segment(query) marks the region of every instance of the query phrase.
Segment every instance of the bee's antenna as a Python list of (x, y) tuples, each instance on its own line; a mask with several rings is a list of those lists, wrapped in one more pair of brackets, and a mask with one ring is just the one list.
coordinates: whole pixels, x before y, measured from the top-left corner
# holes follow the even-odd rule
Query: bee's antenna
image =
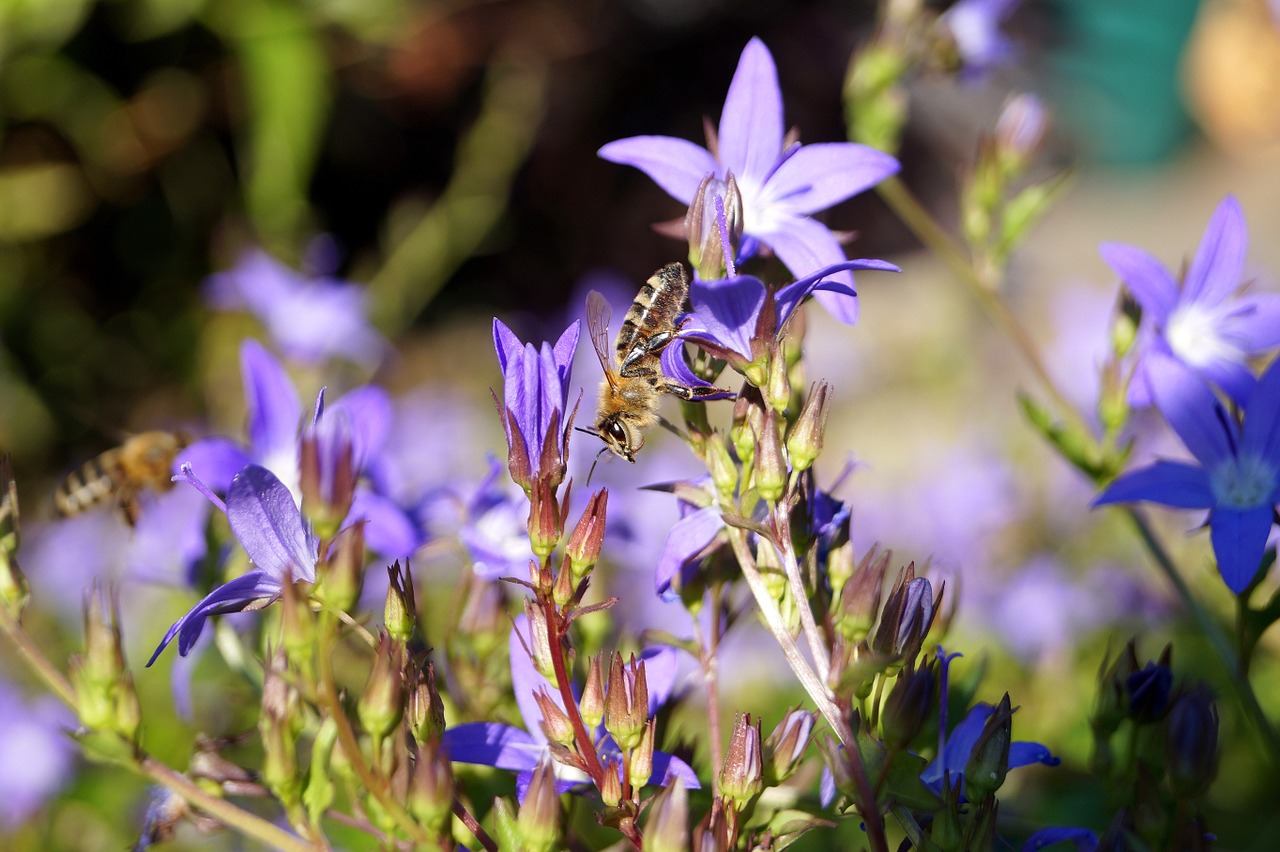
[(587, 427), (574, 427), (574, 430), (597, 437), (600, 437), (600, 433), (593, 428)]
[(588, 474), (586, 481), (586, 487), (589, 488), (592, 476), (597, 463), (602, 455), (609, 450), (608, 446), (602, 448), (597, 454), (594, 459)]

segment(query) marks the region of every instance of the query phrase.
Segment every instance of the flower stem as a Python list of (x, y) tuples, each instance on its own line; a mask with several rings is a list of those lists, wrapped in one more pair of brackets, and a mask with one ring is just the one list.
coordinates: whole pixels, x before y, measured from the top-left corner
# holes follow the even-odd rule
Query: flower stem
[(792, 544), (789, 517), (784, 507), (774, 505), (773, 509), (775, 530), (785, 574), (799, 613), (801, 626), (804, 633), (819, 676), (825, 681), (830, 675), (830, 658), (824, 642), (824, 638), (817, 626)]
[(1274, 767), (1280, 768), (1280, 735), (1267, 717), (1247, 676), (1245, 669), (1233, 650), (1229, 639), (1207, 611), (1194, 596), (1168, 554), (1158, 540), (1144, 516), (1137, 509), (1127, 508), (1126, 512), (1161, 572), (1165, 575), (1211, 645), (1227, 672), (1229, 681), (1245, 712), (1260, 738)]
[(62, 702), (73, 710), (77, 710), (77, 702), (73, 687), (63, 674), (45, 657), (32, 641), (30, 636), (17, 621), (5, 617), (0, 619), (0, 627), (13, 643), (28, 666)]
[(925, 247), (944, 263), (957, 280), (961, 282), (990, 318), (1005, 333), (1018, 349), (1043, 389), (1052, 399), (1062, 415), (1085, 434), (1092, 434), (1092, 429), (1078, 410), (1066, 398), (1050, 375), (1032, 338), (996, 291), (985, 282), (974, 269), (964, 251), (955, 241), (933, 218), (898, 177), (890, 177), (876, 187), (878, 194)]

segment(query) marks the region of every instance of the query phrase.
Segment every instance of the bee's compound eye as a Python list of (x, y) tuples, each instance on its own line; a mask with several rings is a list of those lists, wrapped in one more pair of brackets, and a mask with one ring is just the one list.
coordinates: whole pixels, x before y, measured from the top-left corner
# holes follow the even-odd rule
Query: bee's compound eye
[(609, 437), (620, 444), (625, 444), (627, 439), (627, 435), (625, 430), (619, 422), (613, 421), (607, 428), (607, 432)]

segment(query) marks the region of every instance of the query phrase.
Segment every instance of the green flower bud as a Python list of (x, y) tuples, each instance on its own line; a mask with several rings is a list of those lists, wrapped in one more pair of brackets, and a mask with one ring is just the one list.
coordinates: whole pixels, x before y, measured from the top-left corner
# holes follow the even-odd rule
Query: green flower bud
[(689, 818), (688, 795), (682, 779), (678, 779), (655, 797), (650, 806), (644, 833), (642, 852), (686, 852), (689, 848)]
[(555, 776), (550, 758), (543, 758), (535, 771), (517, 819), (519, 833), (527, 852), (551, 852), (559, 847), (560, 831), (560, 802), (555, 787)]
[(741, 813), (763, 790), (763, 760), (758, 719), (753, 725), (750, 714), (739, 714), (736, 718), (727, 756), (719, 778), (721, 794), (727, 802)]
[(976, 802), (981, 802), (992, 796), (1002, 785), (1008, 770), (1013, 710), (1007, 692), (1000, 703), (988, 718), (972, 749), (964, 771), (966, 790), (971, 799)]
[(414, 585), (410, 567), (407, 560), (402, 571), (399, 560), (387, 568), (389, 584), (384, 607), (384, 624), (392, 639), (401, 644), (408, 644), (416, 630), (416, 606)]
[(787, 435), (786, 449), (795, 470), (802, 471), (809, 469), (821, 452), (823, 444), (823, 435), (828, 414), (828, 398), (829, 385), (825, 382), (818, 382), (812, 388), (796, 421)]
[(402, 672), (404, 651), (403, 645), (396, 643), (387, 633), (380, 633), (372, 669), (363, 693), (357, 703), (357, 713), (362, 726), (377, 740), (383, 739), (391, 733), (400, 722), (404, 709), (404, 681)]

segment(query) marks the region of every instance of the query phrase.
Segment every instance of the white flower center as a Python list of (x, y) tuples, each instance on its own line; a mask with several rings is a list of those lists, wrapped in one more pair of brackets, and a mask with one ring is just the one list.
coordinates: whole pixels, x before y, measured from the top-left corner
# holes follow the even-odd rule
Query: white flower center
[(1202, 367), (1215, 362), (1243, 362), (1246, 355), (1239, 345), (1224, 334), (1223, 318), (1213, 311), (1194, 304), (1187, 304), (1175, 310), (1168, 320), (1165, 336), (1173, 352), (1183, 361), (1191, 366)]
[(1212, 471), (1210, 477), (1211, 489), (1220, 506), (1241, 510), (1255, 508), (1266, 505), (1277, 484), (1278, 470), (1272, 465), (1257, 455), (1247, 455), (1238, 458), (1225, 460)]

